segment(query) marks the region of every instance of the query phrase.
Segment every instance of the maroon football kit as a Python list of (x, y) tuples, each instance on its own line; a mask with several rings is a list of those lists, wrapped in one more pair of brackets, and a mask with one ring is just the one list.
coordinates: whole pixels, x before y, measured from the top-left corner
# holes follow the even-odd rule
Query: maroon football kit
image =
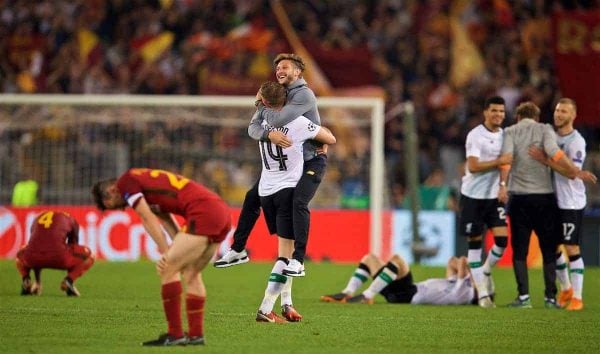
[(142, 196), (154, 213), (170, 213), (184, 217), (186, 222), (183, 231), (189, 234), (207, 236), (214, 242), (220, 242), (225, 239), (231, 227), (231, 216), (229, 207), (219, 196), (202, 185), (185, 177), (164, 170), (141, 168), (132, 168), (125, 173), (117, 180), (117, 187), (123, 197), (131, 207), (135, 207)]
[(44, 211), (34, 219), (31, 228), (31, 237), (28, 243), (18, 252), (17, 257), (20, 262), (19, 270), (23, 277), (29, 274), (30, 270), (47, 268), (67, 270), (69, 278), (74, 281), (93, 265), (90, 248), (78, 244), (79, 226), (73, 217), (64, 212), (56, 211)]

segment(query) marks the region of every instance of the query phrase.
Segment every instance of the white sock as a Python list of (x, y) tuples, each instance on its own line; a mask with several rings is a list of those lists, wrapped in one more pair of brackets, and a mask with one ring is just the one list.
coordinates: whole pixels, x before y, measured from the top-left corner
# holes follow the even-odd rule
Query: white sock
[(482, 249), (468, 249), (468, 261), (475, 286), (477, 288), (479, 299), (489, 295), (487, 290), (483, 268), (481, 260)]
[(569, 276), (569, 272), (564, 254), (561, 252), (559, 257), (556, 260), (556, 275), (562, 291), (568, 290), (571, 286), (571, 282)]
[(502, 256), (504, 252), (505, 248), (497, 246), (495, 243), (489, 251), (485, 262), (483, 266), (483, 270), (485, 274), (489, 274), (491, 273), (491, 269), (495, 266)]
[(387, 267), (384, 267), (377, 277), (373, 280), (369, 287), (362, 293), (366, 298), (371, 299), (394, 280), (397, 278), (397, 274), (393, 271)]
[(349, 280), (347, 286), (341, 291), (346, 294), (352, 295), (368, 280), (370, 276), (369, 272), (362, 268), (358, 267), (354, 272), (352, 276)]
[(469, 265), (471, 268), (475, 267), (477, 268), (482, 266), (481, 262), (481, 258), (482, 250), (481, 248), (477, 249), (470, 249), (469, 248), (467, 257)]
[(287, 277), (287, 281), (286, 282), (283, 286), (281, 293), (281, 299), (280, 297), (281, 302), (281, 306), (288, 305), (292, 305), (292, 287), (293, 277)]
[(277, 260), (270, 274), (267, 286), (264, 297), (259, 309), (263, 314), (269, 314), (273, 309), (274, 305), (282, 290), (284, 285), (287, 281), (287, 277), (282, 274), (282, 270), (288, 264), (281, 260)]
[(573, 289), (573, 297), (578, 299), (582, 299), (583, 284), (584, 274), (584, 263), (581, 257), (576, 260), (570, 263), (570, 272)]

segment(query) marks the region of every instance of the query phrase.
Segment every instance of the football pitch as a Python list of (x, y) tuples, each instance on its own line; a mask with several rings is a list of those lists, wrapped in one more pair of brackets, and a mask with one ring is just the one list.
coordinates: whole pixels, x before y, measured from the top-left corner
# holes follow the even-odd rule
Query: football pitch
[[(473, 306), (419, 306), (386, 304), (382, 297), (377, 297), (374, 305), (321, 304), (319, 295), (338, 292), (344, 287), (355, 266), (351, 264), (306, 263), (307, 277), (294, 279), (294, 305), (305, 318), (299, 323), (275, 324), (255, 323), (255, 314), (262, 298), (271, 263), (251, 263), (225, 269), (208, 268), (203, 275), (208, 291), (205, 319), (206, 346), (146, 348), (140, 346), (140, 342), (154, 338), (166, 330), (159, 291), (159, 282), (152, 263), (147, 261), (131, 263), (99, 262), (75, 284), (83, 295), (79, 298), (68, 298), (58, 288), (64, 272), (45, 269), (42, 275), (44, 288), (42, 297), (19, 296), (20, 278), (12, 261), (4, 260), (0, 262), (0, 353), (138, 353), (159, 352), (250, 353), (552, 353), (597, 353), (600, 340), (600, 268), (588, 268), (585, 272), (584, 310), (579, 312), (544, 309), (543, 304), (542, 279), (540, 270), (530, 270), (530, 283), (534, 309), (511, 309), (503, 307), (517, 294), (511, 269), (495, 269), (495, 275), (498, 309), (484, 309)], [(442, 268), (413, 267), (413, 274), (416, 281), (431, 277), (441, 277), (444, 273)]]

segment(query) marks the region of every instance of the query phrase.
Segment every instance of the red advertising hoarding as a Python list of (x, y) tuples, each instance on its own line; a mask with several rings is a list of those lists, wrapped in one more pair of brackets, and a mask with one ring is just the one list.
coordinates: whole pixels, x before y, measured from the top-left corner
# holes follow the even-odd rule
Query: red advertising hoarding
[[(64, 210), (73, 216), (80, 224), (80, 243), (89, 246), (98, 259), (113, 260), (136, 260), (141, 258), (158, 259), (158, 253), (152, 240), (146, 234), (139, 218), (132, 210), (101, 212), (90, 206), (50, 206), (55, 210)], [(307, 254), (308, 258), (316, 261), (327, 260), (342, 262), (357, 262), (369, 249), (369, 212), (364, 211), (314, 210), (311, 213), (311, 233)], [(49, 206), (29, 208), (10, 208), (0, 207), (0, 258), (14, 258), (18, 250), (29, 238), (29, 226), (34, 218)], [(268, 235), (264, 220), (261, 215), (247, 245), (252, 260), (261, 261), (271, 261), (276, 258), (277, 249), (276, 238)], [(384, 248), (388, 248), (388, 257), (389, 249), (390, 228), (384, 226)], [(233, 222), (236, 226), (240, 209), (232, 209)], [(226, 249), (231, 242), (231, 232), (228, 238), (221, 247)], [(388, 221), (383, 223), (389, 225), (389, 215), (385, 215)]]

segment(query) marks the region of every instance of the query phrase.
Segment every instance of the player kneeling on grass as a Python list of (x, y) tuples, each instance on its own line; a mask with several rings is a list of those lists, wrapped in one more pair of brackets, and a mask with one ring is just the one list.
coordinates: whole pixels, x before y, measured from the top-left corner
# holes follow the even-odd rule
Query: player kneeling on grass
[[(278, 236), (278, 258), (270, 274), (264, 297), (256, 316), (256, 321), (273, 323), (296, 322), (303, 318), (292, 306), (291, 295), (292, 275), (284, 275), (286, 267), (289, 263), (294, 249), (294, 230), (292, 220), (293, 198), (295, 188), (303, 173), (303, 142), (309, 139), (314, 139), (325, 144), (332, 144), (337, 141), (330, 131), (313, 123), (304, 116), (300, 116), (277, 130), (286, 134), (292, 142), (291, 146), (283, 148), (267, 141), (261, 141), (259, 144), (263, 165), (258, 188), (262, 208), (270, 234)], [(263, 103), (268, 107), (280, 110), (285, 102), (286, 94), (285, 87), (276, 82), (265, 82), (260, 89)], [(286, 320), (273, 313), (273, 305), (281, 294), (282, 314)], [(304, 270), (302, 265), (294, 276), (304, 276)], [(263, 121), (266, 130), (276, 130)]]
[[(78, 244), (79, 226), (75, 219), (65, 212), (59, 211), (44, 211), (34, 219), (31, 228), (31, 237), (29, 241), (17, 254), (16, 265), (22, 277), (21, 295), (41, 295), (42, 288), (41, 281), (41, 269), (47, 268), (67, 270), (68, 274), (63, 280), (60, 287), (69, 296), (80, 296), (79, 292), (74, 285), (75, 280), (82, 276), (94, 263), (94, 259), (89, 248)], [(37, 280), (33, 284), (29, 274), (33, 268)]]
[[(471, 275), (466, 257), (451, 257), (448, 261), (446, 271), (446, 278), (434, 278), (414, 283), (409, 267), (405, 260), (398, 255), (394, 255), (385, 265), (378, 257), (368, 254), (363, 257), (358, 267), (350, 279), (345, 289), (340, 293), (322, 296), (320, 301), (329, 302), (373, 304), (376, 293), (380, 293), (390, 303), (430, 304), (435, 305), (466, 305), (477, 304), (477, 295), (471, 280)], [(359, 295), (352, 296), (367, 280), (369, 276), (373, 276), (373, 281), (368, 288)]]
[[(145, 229), (155, 242), (162, 257), (157, 266), (161, 282), (161, 295), (168, 326), (168, 332), (157, 339), (141, 343), (146, 346), (204, 345), (203, 324), (206, 289), (201, 276), (201, 272), (214, 255), (221, 241), (225, 238), (231, 227), (231, 220), (229, 207), (220, 197), (202, 185), (182, 176), (167, 171), (143, 168), (135, 168), (129, 170), (119, 178), (100, 182), (94, 185), (92, 192), (95, 202), (99, 209), (121, 209), (130, 205), (140, 217)], [(189, 333), (183, 333), (181, 314), (181, 301), (183, 290), (180, 275), (185, 283), (185, 300)], [(171, 214), (184, 217), (186, 224), (181, 230)], [(173, 241), (169, 247), (163, 227)]]

